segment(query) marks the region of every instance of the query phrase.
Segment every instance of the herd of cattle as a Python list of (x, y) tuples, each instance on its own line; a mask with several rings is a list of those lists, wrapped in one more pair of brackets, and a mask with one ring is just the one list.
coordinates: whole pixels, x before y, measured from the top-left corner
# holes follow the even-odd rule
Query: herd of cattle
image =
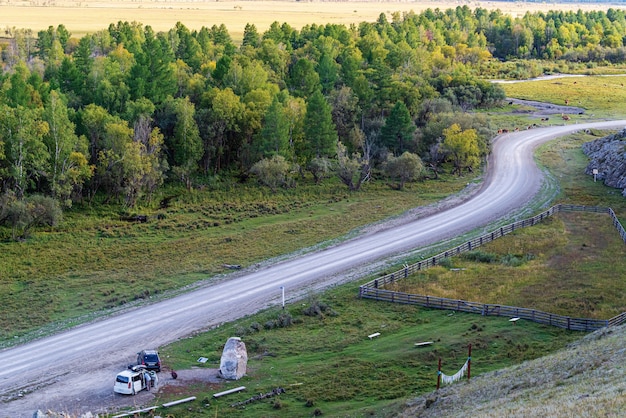
[[(520, 131), (520, 127), (517, 127), (512, 130), (506, 129), (498, 129), (497, 134), (502, 134), (512, 132), (516, 132)], [(561, 114), (561, 116), (562, 120), (567, 121), (571, 119), (569, 115), (563, 114)], [(525, 128), (527, 129), (531, 129), (540, 126), (535, 123), (531, 124), (533, 125), (529, 125)], [(541, 118), (541, 122), (545, 122), (549, 121), (549, 117), (543, 117), (545, 118)]]

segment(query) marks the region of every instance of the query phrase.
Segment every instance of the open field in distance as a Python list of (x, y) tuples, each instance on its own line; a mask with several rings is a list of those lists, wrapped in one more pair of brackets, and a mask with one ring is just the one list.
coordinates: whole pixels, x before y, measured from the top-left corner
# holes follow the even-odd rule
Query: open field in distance
[(349, 24), (375, 20), (384, 12), (390, 20), (393, 12), (403, 13), (412, 11), (419, 13), (428, 8), (450, 9), (464, 4), (471, 8), (499, 9), (514, 16), (521, 16), (528, 11), (569, 10), (606, 10), (610, 8), (626, 8), (618, 5), (606, 3), (532, 3), (485, 1), (430, 1), (426, 0), (401, 2), (335, 1), (331, 2), (269, 1), (211, 1), (203, 2), (181, 1), (110, 1), (36, 0), (32, 1), (0, 0), (0, 29), (31, 29), (35, 32), (63, 24), (75, 37), (107, 28), (110, 23), (121, 21), (134, 21), (149, 25), (156, 31), (166, 31), (172, 28), (177, 22), (181, 22), (191, 30), (225, 24), (234, 40), (241, 40), (246, 23), (254, 23), (260, 32), (267, 30), (273, 22), (286, 23), (297, 29), (310, 24)]

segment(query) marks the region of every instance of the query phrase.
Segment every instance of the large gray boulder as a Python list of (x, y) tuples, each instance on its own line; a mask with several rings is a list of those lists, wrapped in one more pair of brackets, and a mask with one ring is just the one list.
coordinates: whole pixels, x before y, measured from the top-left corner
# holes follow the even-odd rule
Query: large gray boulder
[(239, 337), (231, 337), (225, 344), (221, 358), (220, 367), (220, 372), (225, 379), (238, 380), (246, 374), (247, 362), (248, 357), (245, 344)]
[(593, 175), (593, 170), (597, 170), (596, 179), (603, 182), (607, 186), (621, 189), (622, 195), (626, 196), (626, 129), (614, 134), (583, 144), (582, 148), (584, 153), (589, 157), (590, 161), (585, 171), (586, 174)]

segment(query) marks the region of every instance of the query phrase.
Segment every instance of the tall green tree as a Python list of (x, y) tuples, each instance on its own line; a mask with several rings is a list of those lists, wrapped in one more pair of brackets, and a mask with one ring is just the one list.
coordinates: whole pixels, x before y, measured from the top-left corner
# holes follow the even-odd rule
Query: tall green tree
[(128, 158), (124, 159), (123, 168), (126, 177), (124, 188), (126, 203), (129, 207), (135, 206), (138, 199), (145, 196), (149, 201), (154, 193), (164, 182), (166, 173), (169, 167), (163, 154), (164, 142), (164, 136), (158, 127), (153, 126), (153, 116), (155, 109), (154, 104), (147, 99), (143, 98), (136, 101), (130, 102), (128, 108), (128, 117), (133, 125), (133, 143), (127, 145), (127, 152)]
[(203, 64), (204, 58), (201, 45), (188, 29), (181, 22), (177, 22), (174, 29), (178, 39), (178, 44), (174, 51), (176, 56), (174, 57), (182, 60), (196, 72), (200, 71), (201, 65)]
[(157, 105), (164, 101), (167, 97), (174, 94), (176, 90), (176, 86), (173, 69), (171, 65), (174, 61), (174, 55), (170, 45), (165, 37), (160, 34), (156, 35), (150, 26), (147, 26), (145, 30), (145, 40), (140, 51), (135, 54), (135, 62), (131, 70), (129, 82), (131, 93), (131, 98), (135, 100), (142, 97), (146, 97)]
[(416, 128), (414, 123), (406, 106), (403, 102), (398, 101), (392, 109), (381, 130), (380, 136), (382, 144), (395, 155), (399, 155), (406, 151), (410, 151), (415, 149), (413, 135)]
[(173, 99), (171, 98), (166, 101), (165, 106), (168, 110), (166, 111), (174, 116), (174, 123), (170, 138), (165, 138), (169, 148), (173, 155), (173, 169), (176, 176), (185, 184), (188, 189), (191, 189), (193, 176), (197, 172), (199, 163), (203, 155), (203, 148), (198, 126), (194, 118), (195, 114), (195, 108), (194, 104), (190, 102), (188, 98), (179, 98)]
[(246, 108), (240, 97), (229, 88), (222, 89), (214, 88), (205, 94), (202, 101), (206, 106), (206, 111), (203, 116), (204, 132), (205, 159), (203, 165), (203, 170), (208, 171), (212, 162), (214, 171), (218, 172), (235, 160), (242, 144), (241, 137), (237, 135), (241, 130), (241, 124)]
[(295, 96), (306, 98), (314, 94), (320, 85), (320, 75), (315, 71), (315, 67), (313, 62), (307, 58), (299, 58), (290, 69), (287, 82), (290, 93)]
[(49, 169), (49, 154), (44, 142), (44, 137), (48, 132), (49, 128), (47, 123), (41, 119), (41, 109), (30, 109), (22, 106), (12, 107), (0, 105), (0, 141), (4, 143), (6, 161), (8, 172), (7, 182), (18, 198), (22, 199), (29, 190), (35, 190), (39, 180), (43, 178)]
[(161, 157), (161, 151), (163, 144), (163, 136), (157, 127), (149, 131), (149, 118), (141, 117), (135, 124), (134, 140), (125, 144), (124, 157), (121, 162), (123, 179), (122, 187), (125, 199), (125, 204), (129, 207), (134, 207), (139, 199), (144, 196), (150, 197), (157, 187), (163, 184), (167, 164)]
[(88, 84), (91, 76), (94, 60), (94, 48), (91, 37), (88, 35), (80, 38), (77, 48), (72, 54), (73, 59), (71, 63), (65, 63), (65, 72), (69, 75), (69, 79), (62, 79), (59, 73), (60, 86), (67, 86), (62, 91), (67, 93), (70, 91), (83, 100), (76, 100), (76, 102), (82, 102), (82, 104), (87, 104), (92, 102), (94, 86)]
[(331, 55), (325, 52), (321, 56), (317, 67), (317, 71), (319, 76), (320, 82), (321, 87), (324, 94), (329, 94), (334, 88), (338, 80), (339, 74), (339, 66), (336, 62)]
[(122, 114), (125, 110), (126, 104), (130, 97), (130, 88), (128, 85), (129, 70), (131, 58), (128, 56), (129, 52), (122, 48), (114, 51), (106, 57), (98, 57), (94, 62), (90, 76), (90, 80), (89, 84), (94, 87), (93, 94), (93, 103), (103, 107), (112, 114)]
[(243, 41), (242, 42), (242, 47), (250, 47), (255, 48), (259, 47), (261, 42), (261, 38), (255, 25), (253, 24), (247, 23), (244, 29)]
[(89, 143), (89, 147), (90, 163), (95, 165), (97, 162), (99, 152), (105, 148), (104, 141), (104, 134), (107, 123), (113, 120), (113, 116), (105, 109), (100, 106), (93, 104), (89, 104), (79, 112), (79, 118), (81, 122), (81, 131), (86, 137)]
[(83, 183), (91, 177), (92, 170), (87, 161), (88, 145), (85, 137), (79, 138), (75, 133), (75, 125), (70, 121), (67, 106), (63, 96), (56, 91), (51, 91), (43, 113), (43, 120), (47, 122), (49, 128), (43, 139), (50, 156), (50, 170), (48, 178), (52, 194), (67, 206), (71, 206), (74, 192), (82, 190)]
[(133, 157), (130, 145), (133, 140), (133, 129), (129, 127), (127, 122), (117, 118), (113, 118), (105, 123), (102, 141), (102, 147), (98, 154), (98, 159), (95, 171), (95, 184), (96, 188), (101, 188), (106, 194), (108, 200), (122, 198), (125, 194), (124, 186), (128, 175), (126, 171), (125, 160)]
[(350, 87), (344, 86), (342, 88), (333, 90), (330, 95), (329, 100), (331, 104), (333, 120), (337, 129), (339, 140), (347, 146), (350, 151), (355, 151), (360, 144), (351, 141), (356, 138), (352, 134), (358, 127), (362, 112), (359, 106), (359, 102), (358, 98), (354, 92)]
[(43, 95), (46, 91), (42, 91), (38, 88), (46, 88), (42, 84), (41, 78), (38, 74), (31, 72), (24, 62), (20, 62), (14, 68), (13, 73), (9, 76), (8, 83), (4, 83), (2, 91), (4, 98), (4, 102), (13, 107), (21, 106), (31, 108), (39, 108), (43, 106)]
[(332, 111), (330, 106), (319, 89), (316, 92), (311, 95), (307, 102), (306, 113), (304, 121), (304, 133), (305, 137), (303, 154), (307, 162), (314, 158), (327, 157), (333, 158), (337, 151), (337, 144), (338, 138), (337, 131), (332, 119)]
[(269, 69), (269, 80), (274, 83), (279, 84), (284, 84), (290, 57), (289, 52), (285, 49), (285, 45), (281, 43), (277, 43), (271, 39), (263, 39), (259, 47), (255, 49), (256, 57), (264, 63)]
[(288, 157), (290, 153), (289, 139), (290, 129), (289, 122), (282, 104), (277, 96), (275, 96), (264, 117), (263, 126), (258, 134), (254, 143), (255, 154), (262, 158), (266, 158), (275, 155), (280, 155), (284, 157)]

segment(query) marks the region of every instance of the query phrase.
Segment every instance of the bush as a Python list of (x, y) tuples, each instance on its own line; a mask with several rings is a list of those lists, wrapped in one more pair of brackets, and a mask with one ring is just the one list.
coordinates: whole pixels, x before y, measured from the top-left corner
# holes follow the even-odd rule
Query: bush
[(437, 265), (443, 267), (448, 268), (452, 268), (453, 266), (452, 260), (449, 258), (443, 258), (437, 261)]
[(12, 229), (12, 239), (17, 240), (29, 238), (31, 229), (37, 226), (56, 226), (61, 219), (62, 211), (58, 201), (50, 197), (39, 195), (30, 196), (24, 199), (18, 199), (13, 195), (5, 194), (0, 201), (0, 223), (7, 223)]
[(277, 322), (278, 322), (278, 326), (282, 328), (292, 325), (293, 321), (293, 320), (292, 316), (288, 313), (284, 313), (280, 315), (279, 316)]
[(497, 256), (493, 254), (480, 251), (469, 251), (471, 252), (463, 253), (461, 257), (466, 260), (484, 263), (492, 263), (497, 260)]
[(512, 254), (505, 254), (500, 260), (501, 264), (513, 267), (518, 267), (531, 260), (535, 258), (533, 254), (526, 254), (523, 256), (519, 256)]
[(317, 300), (311, 302), (310, 306), (309, 306), (303, 310), (303, 315), (322, 318), (326, 315), (335, 316), (339, 315), (325, 303)]
[(291, 183), (288, 178), (288, 174), (290, 170), (290, 164), (285, 158), (279, 155), (275, 155), (270, 159), (264, 159), (254, 164), (250, 171), (255, 175), (260, 183), (270, 188), (275, 193), (279, 187), (288, 187)]

